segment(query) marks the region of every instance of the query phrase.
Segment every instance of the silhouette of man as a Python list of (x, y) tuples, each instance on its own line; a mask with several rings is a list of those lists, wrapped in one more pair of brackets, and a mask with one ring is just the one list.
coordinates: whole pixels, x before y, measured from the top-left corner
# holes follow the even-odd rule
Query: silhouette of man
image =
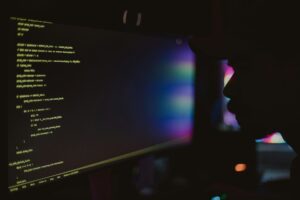
[[(234, 113), (242, 129), (251, 134), (256, 138), (262, 137), (266, 134), (279, 131), (287, 142), (299, 156), (300, 150), (300, 139), (297, 135), (299, 131), (300, 101), (300, 63), (297, 58), (293, 57), (289, 58), (262, 54), (249, 58), (249, 63), (241, 63), (235, 67), (235, 74), (227, 86), (224, 90), (224, 95), (232, 99), (228, 105), (228, 109)], [(299, 179), (299, 175), (297, 171), (300, 170), (298, 158), (296, 158), (292, 167), (291, 176), (293, 180)]]
[(299, 156), (300, 152), (300, 137), (299, 139), (300, 127), (300, 51), (299, 47), (300, 43), (300, 35), (297, 29), (297, 22), (300, 18), (298, 12), (294, 10), (296, 5), (284, 3), (277, 3), (273, 1), (261, 1), (259, 5), (256, 1), (248, 1), (249, 5), (245, 5), (237, 4), (235, 12), (240, 14), (230, 18), (229, 13), (234, 10), (227, 10), (220, 15), (218, 19), (226, 18), (225, 28), (219, 33), (214, 32), (211, 37), (203, 38), (191, 38), (190, 45), (193, 50), (204, 58), (217, 60), (225, 58), (229, 60), (229, 64), (234, 67), (235, 73), (230, 81), (224, 90), (224, 95), (231, 99), (228, 105), (228, 109), (235, 114), (243, 132), (249, 133), (249, 137), (253, 139), (260, 138), (273, 132), (280, 132), (288, 144), (293, 148), (297, 155), (291, 167), (291, 191), (295, 194), (300, 187), (300, 160)]

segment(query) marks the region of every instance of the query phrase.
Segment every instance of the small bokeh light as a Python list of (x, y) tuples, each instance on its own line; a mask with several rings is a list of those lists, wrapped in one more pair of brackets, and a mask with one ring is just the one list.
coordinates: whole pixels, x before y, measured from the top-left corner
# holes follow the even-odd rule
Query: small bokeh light
[(234, 168), (235, 170), (235, 172), (240, 173), (246, 171), (247, 168), (247, 164), (243, 163), (240, 163), (236, 164)]
[(227, 200), (227, 194), (223, 193), (225, 194), (214, 196), (210, 199), (212, 200)]

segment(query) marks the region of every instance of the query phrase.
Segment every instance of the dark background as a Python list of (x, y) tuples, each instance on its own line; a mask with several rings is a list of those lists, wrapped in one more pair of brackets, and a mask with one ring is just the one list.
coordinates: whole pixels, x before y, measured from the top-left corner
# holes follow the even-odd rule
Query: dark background
[[(120, 163), (110, 167), (100, 169), (87, 174), (67, 179), (61, 182), (37, 188), (10, 196), (10, 198), (17, 199), (28, 197), (32, 199), (87, 199), (91, 198), (112, 199), (126, 198), (131, 199), (174, 199), (191, 198), (196, 194), (198, 198), (209, 199), (209, 194), (205, 191), (207, 186), (213, 183), (224, 182), (241, 186), (247, 189), (256, 187), (259, 183), (259, 174), (257, 170), (257, 157), (256, 144), (246, 139), (241, 132), (219, 131), (211, 121), (211, 112), (217, 99), (221, 97), (222, 83), (222, 73), (218, 63), (203, 62), (200, 54), (197, 63), (196, 79), (197, 85), (195, 126), (193, 145), (188, 147), (173, 149)], [(20, 1), (10, 1), (9, 16), (17, 16), (29, 18), (35, 18), (56, 21), (63, 24), (78, 25), (146, 33), (153, 35), (195, 35), (204, 37), (219, 31), (223, 27), (226, 33), (231, 34), (249, 33), (249, 31), (259, 36), (259, 31), (252, 27), (249, 13), (255, 14), (259, 8), (262, 15), (264, 10), (276, 5), (266, 3), (262, 4), (258, 1), (245, 1), (229, 0), (220, 5), (215, 1), (189, 1), (176, 3), (172, 1), (157, 2), (113, 1), (81, 1), (77, 2), (57, 1)], [(245, 173), (237, 174), (232, 169), (237, 162), (244, 162), (248, 164), (249, 170)], [(218, 23), (213, 23), (216, 17), (216, 13), (220, 7), (226, 9)], [(136, 26), (136, 17), (139, 12), (143, 14), (141, 26)], [(123, 25), (122, 18), (124, 10), (128, 10), (128, 22)], [(260, 27), (268, 27), (264, 21), (260, 23)], [(277, 20), (269, 19), (272, 23), (276, 25)], [(290, 157), (282, 153), (283, 158)], [(2, 152), (6, 152), (5, 147)], [(220, 119), (222, 114), (220, 110)]]

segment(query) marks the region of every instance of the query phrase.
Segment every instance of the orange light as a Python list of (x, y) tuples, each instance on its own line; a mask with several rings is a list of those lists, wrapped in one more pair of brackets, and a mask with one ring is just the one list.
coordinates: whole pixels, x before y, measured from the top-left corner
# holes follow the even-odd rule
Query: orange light
[(235, 171), (238, 172), (244, 172), (247, 168), (247, 164), (243, 163), (239, 163), (235, 165)]

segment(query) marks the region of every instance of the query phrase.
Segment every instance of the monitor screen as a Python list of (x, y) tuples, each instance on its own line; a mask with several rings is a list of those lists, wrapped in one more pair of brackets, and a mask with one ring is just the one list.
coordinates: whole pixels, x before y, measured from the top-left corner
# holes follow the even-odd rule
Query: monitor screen
[(181, 144), (188, 144), (191, 140), (193, 131), (194, 103), (194, 78), (195, 73), (194, 56), (187, 43), (185, 38), (151, 36), (134, 33), (106, 30), (87, 27), (61, 24), (48, 21), (15, 17), (11, 17), (9, 21), (10, 29), (8, 65), (8, 182), (9, 191), (13, 192), (47, 183), (93, 169), (117, 161), (155, 151), (164, 148)]

